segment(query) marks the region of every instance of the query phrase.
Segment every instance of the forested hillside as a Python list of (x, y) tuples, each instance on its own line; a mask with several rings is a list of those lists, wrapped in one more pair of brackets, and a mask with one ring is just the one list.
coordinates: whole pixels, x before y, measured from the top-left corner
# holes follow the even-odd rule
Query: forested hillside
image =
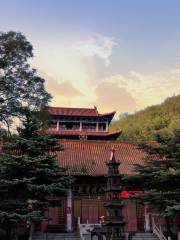
[(122, 129), (122, 133), (118, 140), (131, 141), (154, 140), (157, 133), (164, 134), (162, 135), (170, 134), (175, 129), (180, 128), (180, 95), (166, 99), (162, 104), (149, 107), (144, 110), (126, 116), (121, 119), (116, 121), (111, 124), (110, 129), (113, 130)]

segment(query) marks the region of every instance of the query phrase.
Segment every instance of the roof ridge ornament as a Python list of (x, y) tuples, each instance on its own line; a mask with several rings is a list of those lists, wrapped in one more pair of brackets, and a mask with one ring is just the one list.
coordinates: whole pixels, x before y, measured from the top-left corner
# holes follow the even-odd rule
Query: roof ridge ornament
[(111, 150), (110, 161), (116, 161), (115, 158), (115, 154), (116, 150), (114, 146), (111, 148)]

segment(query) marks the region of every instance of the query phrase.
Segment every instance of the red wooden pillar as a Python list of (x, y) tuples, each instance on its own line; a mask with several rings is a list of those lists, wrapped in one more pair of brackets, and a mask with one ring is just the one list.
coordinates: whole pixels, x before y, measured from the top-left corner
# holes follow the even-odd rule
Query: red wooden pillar
[(66, 214), (67, 228), (67, 232), (71, 232), (73, 231), (72, 224), (72, 218), (73, 220), (72, 211), (72, 190), (70, 189), (68, 190), (67, 199), (67, 209)]
[(47, 230), (50, 231), (66, 231), (67, 229), (67, 201), (66, 197), (61, 197), (63, 198), (55, 198), (51, 201), (56, 201), (56, 206), (54, 207), (49, 207), (48, 212)]
[(127, 232), (136, 232), (137, 230), (137, 221), (136, 208), (136, 204), (128, 199), (124, 201), (125, 205), (124, 206), (123, 212), (125, 223), (126, 221), (125, 230)]

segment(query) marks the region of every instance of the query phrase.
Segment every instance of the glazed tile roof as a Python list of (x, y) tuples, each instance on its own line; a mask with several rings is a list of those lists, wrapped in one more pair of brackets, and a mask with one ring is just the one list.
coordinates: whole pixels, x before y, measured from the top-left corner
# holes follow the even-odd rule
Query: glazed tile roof
[(75, 131), (71, 130), (59, 130), (53, 129), (49, 129), (45, 131), (47, 132), (46, 133), (53, 135), (61, 135), (65, 136), (67, 135), (78, 136), (76, 135), (81, 136), (81, 135), (92, 136), (110, 136), (115, 134), (116, 136), (117, 134), (120, 135), (121, 131), (117, 132), (111, 132), (113, 133), (107, 132), (102, 132), (88, 131), (90, 132), (86, 131), (79, 131), (73, 130)]
[(95, 108), (72, 108), (66, 107), (68, 108), (62, 107), (49, 107), (49, 109), (48, 110), (51, 115), (68, 116), (86, 116), (97, 117), (101, 117), (110, 115), (114, 116), (115, 112), (108, 113), (102, 114), (98, 113), (97, 109)]
[(146, 154), (141, 150), (137, 149), (137, 145), (128, 143), (124, 143), (116, 141), (93, 141), (63, 140), (59, 142), (64, 146), (64, 151), (57, 152), (57, 159), (59, 166), (65, 167), (69, 167), (69, 174), (78, 175), (102, 176), (107, 175), (107, 165), (104, 163), (110, 159), (110, 153), (113, 146), (116, 149), (115, 158), (121, 162), (119, 169), (121, 174), (131, 174), (133, 170), (133, 164), (143, 164)]

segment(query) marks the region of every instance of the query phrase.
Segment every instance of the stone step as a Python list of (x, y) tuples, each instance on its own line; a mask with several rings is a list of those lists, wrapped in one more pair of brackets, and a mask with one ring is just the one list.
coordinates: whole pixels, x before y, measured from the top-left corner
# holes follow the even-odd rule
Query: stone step
[(60, 236), (58, 237), (54, 237), (56, 238), (52, 237), (43, 238), (37, 237), (39, 238), (33, 237), (32, 240), (61, 240), (59, 239), (64, 240), (79, 240), (81, 239), (77, 236), (78, 237), (73, 236), (75, 237), (64, 237), (66, 236), (62, 237), (64, 236)]
[(149, 233), (139, 232), (138, 234), (138, 232), (134, 235), (141, 236), (154, 236), (154, 234), (153, 233)]
[(136, 236), (131, 238), (134, 240), (140, 239), (144, 239), (151, 240), (157, 239), (157, 238), (153, 236), (154, 237), (148, 237), (144, 236), (143, 238), (143, 236), (139, 237), (140, 236)]
[(80, 240), (80, 238), (77, 234), (71, 233), (46, 233), (48, 234), (40, 233), (35, 233), (34, 235), (33, 233), (33, 237), (32, 240)]
[(149, 235), (150, 236), (142, 235), (135, 235), (132, 237), (141, 238), (156, 238), (156, 236), (152, 235), (151, 236)]
[(82, 235), (84, 240), (91, 240), (91, 234), (90, 233), (88, 234), (84, 234)]
[(157, 237), (152, 233), (136, 233), (132, 238), (132, 240), (157, 240)]

